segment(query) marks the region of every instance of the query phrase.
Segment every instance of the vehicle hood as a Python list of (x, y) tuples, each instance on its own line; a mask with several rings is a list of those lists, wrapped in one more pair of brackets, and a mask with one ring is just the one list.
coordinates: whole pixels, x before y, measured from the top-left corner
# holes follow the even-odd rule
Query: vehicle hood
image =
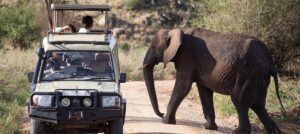
[(44, 81), (37, 84), (36, 87), (35, 91), (38, 92), (55, 92), (55, 90), (60, 89), (95, 89), (100, 92), (118, 92), (118, 84), (114, 82), (105, 82), (87, 81)]

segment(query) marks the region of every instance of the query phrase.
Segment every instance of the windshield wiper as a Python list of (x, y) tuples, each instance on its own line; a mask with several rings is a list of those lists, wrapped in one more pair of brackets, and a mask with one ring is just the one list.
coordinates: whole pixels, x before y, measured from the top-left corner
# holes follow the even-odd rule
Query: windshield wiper
[(72, 78), (78, 78), (78, 76), (66, 76), (68, 77), (55, 78), (51, 79), (54, 80), (62, 80)]
[(89, 78), (84, 78), (84, 80), (112, 80), (112, 78), (110, 77), (87, 77)]

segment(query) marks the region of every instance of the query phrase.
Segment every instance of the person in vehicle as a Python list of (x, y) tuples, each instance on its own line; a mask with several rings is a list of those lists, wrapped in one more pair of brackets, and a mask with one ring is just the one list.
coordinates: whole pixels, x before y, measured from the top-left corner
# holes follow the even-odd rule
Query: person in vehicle
[(66, 66), (66, 64), (63, 60), (62, 57), (62, 53), (54, 52), (52, 53), (52, 57), (49, 58), (46, 65), (46, 70), (44, 72), (44, 77), (45, 75), (44, 79), (47, 80), (51, 80), (57, 78), (65, 77), (63, 72), (61, 70), (61, 66)]
[(56, 27), (54, 30), (54, 32), (58, 33), (62, 33), (60, 32), (65, 33), (73, 33), (77, 32), (76, 28), (73, 24), (70, 24), (66, 25), (62, 27)]
[(91, 67), (94, 72), (99, 73), (106, 73), (104, 72), (108, 71), (109, 65), (109, 59), (108, 55), (101, 53), (96, 53), (95, 56), (95, 60), (96, 61), (92, 62)]
[(50, 69), (52, 69), (54, 71), (60, 70), (61, 65), (62, 66), (66, 66), (66, 64), (63, 60), (62, 57), (62, 53), (59, 53), (55, 52), (53, 53), (51, 59), (50, 57), (47, 64), (47, 68)]
[(69, 24), (67, 25), (62, 28), (62, 32), (71, 33), (75, 33), (77, 31), (75, 26), (73, 24)]
[(77, 33), (86, 33), (90, 32), (91, 29), (93, 25), (93, 18), (90, 16), (84, 16), (82, 20), (82, 23), (83, 27), (79, 29), (79, 32)]

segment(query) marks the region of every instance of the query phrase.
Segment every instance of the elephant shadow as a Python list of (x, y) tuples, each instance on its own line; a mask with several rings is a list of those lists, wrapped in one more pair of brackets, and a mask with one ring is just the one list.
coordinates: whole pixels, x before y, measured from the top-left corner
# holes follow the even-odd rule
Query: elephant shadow
[[(126, 120), (125, 123), (142, 123), (146, 122), (157, 123), (161, 123), (161, 119), (160, 118), (150, 117), (144, 117), (130, 116), (126, 116)], [(177, 119), (177, 121), (176, 125), (180, 125), (192, 127), (199, 128), (203, 128), (204, 130), (204, 123), (206, 122), (195, 121), (183, 119)], [(234, 130), (233, 129), (228, 127), (223, 126), (219, 126), (217, 132), (230, 133)], [(155, 133), (150, 133), (153, 134)], [(172, 133), (167, 133), (170, 134)], [(212, 131), (214, 131), (213, 129)]]

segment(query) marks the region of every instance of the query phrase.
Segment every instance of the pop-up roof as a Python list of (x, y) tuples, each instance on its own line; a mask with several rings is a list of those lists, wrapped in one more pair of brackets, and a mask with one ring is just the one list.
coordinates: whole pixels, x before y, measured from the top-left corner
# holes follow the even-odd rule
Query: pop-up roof
[(51, 9), (54, 10), (79, 10), (94, 11), (110, 11), (111, 7), (110, 9), (110, 6), (106, 5), (86, 5), (70, 4), (51, 4)]
[(107, 16), (107, 12), (111, 10), (111, 7), (107, 5), (88, 5), (70, 4), (51, 4), (50, 10), (51, 9), (53, 11), (52, 15), (50, 14), (48, 10), (47, 9), (48, 15), (48, 17), (51, 30), (52, 29), (54, 29), (59, 26), (58, 21), (58, 14), (62, 13), (59, 11), (93, 11), (104, 12), (105, 18), (105, 30), (103, 31), (109, 31), (108, 28)]

